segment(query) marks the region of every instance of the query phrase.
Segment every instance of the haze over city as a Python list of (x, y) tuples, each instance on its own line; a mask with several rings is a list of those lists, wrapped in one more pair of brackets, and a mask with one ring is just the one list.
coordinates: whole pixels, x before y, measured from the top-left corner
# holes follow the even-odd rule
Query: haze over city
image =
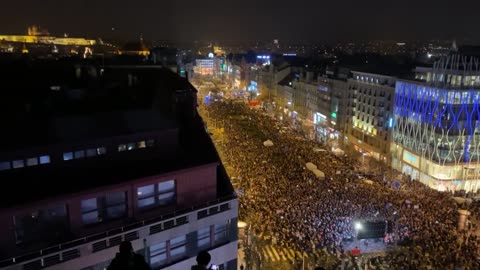
[(25, 0), (23, 1), (9, 1), (2, 4), (2, 15), (0, 19), (0, 31), (7, 34), (23, 33), (27, 25), (35, 24), (44, 27), (57, 34), (69, 33), (73, 36), (134, 38), (142, 34), (149, 40), (170, 40), (174, 41), (213, 40), (233, 42), (278, 39), (290, 42), (300, 40), (315, 42), (321, 41), (360, 40), (384, 40), (469, 39), (478, 41), (477, 13), (480, 3), (474, 0), (463, 0), (452, 2), (447, 0), (395, 1), (368, 0), (364, 1), (347, 0), (341, 1), (316, 1), (312, 0), (290, 1), (283, 0), (205, 1), (186, 0), (182, 1), (158, 1), (150, 0), (133, 2), (125, 0), (106, 0), (102, 1), (88, 0), (79, 1), (65, 0), (51, 0), (45, 1)]

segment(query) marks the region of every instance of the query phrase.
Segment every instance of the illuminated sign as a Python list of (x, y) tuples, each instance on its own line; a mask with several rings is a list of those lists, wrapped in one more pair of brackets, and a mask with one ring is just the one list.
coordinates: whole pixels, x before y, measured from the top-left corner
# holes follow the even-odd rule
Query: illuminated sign
[(391, 128), (393, 127), (393, 118), (390, 118), (389, 121), (389, 125), (388, 123), (390, 129)]
[(247, 89), (249, 91), (257, 91), (257, 82), (255, 81), (250, 81), (250, 83)]
[(284, 53), (283, 56), (297, 56), (297, 54), (295, 53)]
[(314, 124), (317, 124), (321, 122), (323, 118), (324, 121), (325, 120), (328, 118), (324, 115), (318, 112), (316, 112), (313, 117), (313, 120)]
[(409, 152), (405, 150), (404, 149), (403, 157), (403, 161), (412, 165), (419, 167), (419, 161), (418, 156), (414, 155), (414, 154)]
[(318, 89), (318, 90), (323, 91), (328, 91), (328, 87), (323, 86), (319, 86)]

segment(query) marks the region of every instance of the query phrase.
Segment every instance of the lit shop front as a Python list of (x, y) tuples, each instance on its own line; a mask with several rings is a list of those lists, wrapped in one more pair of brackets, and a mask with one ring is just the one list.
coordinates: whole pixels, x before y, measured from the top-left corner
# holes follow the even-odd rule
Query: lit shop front
[(392, 144), (392, 167), (408, 176), (413, 180), (419, 181), (433, 189), (440, 191), (447, 191), (464, 190), (468, 192), (476, 192), (480, 187), (480, 166), (477, 162), (465, 163), (461, 163), (439, 164), (432, 161), (425, 157), (420, 156), (403, 148), (397, 144)]

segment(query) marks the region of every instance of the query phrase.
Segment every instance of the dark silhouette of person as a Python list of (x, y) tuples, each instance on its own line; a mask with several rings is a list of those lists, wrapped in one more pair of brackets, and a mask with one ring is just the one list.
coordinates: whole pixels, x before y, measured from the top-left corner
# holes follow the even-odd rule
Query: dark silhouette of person
[(199, 252), (196, 258), (197, 264), (197, 265), (191, 267), (191, 270), (208, 270), (208, 264), (210, 263), (211, 259), (211, 255), (206, 251), (202, 251), (200, 252)]
[(151, 270), (150, 266), (146, 262), (144, 258), (140, 255), (135, 253), (130, 242), (129, 241), (125, 241), (120, 244), (119, 251), (116, 256), (112, 261), (107, 269), (108, 270)]

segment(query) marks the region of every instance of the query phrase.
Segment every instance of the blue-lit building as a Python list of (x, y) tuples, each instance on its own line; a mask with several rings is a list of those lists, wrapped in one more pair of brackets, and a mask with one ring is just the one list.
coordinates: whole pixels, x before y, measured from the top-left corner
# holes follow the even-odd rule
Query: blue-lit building
[(392, 156), (392, 166), (415, 179), (435, 189), (442, 191), (463, 190), (476, 192), (480, 187), (480, 130), (479, 126), (480, 112), (480, 75), (478, 59), (452, 55), (442, 59), (429, 68), (416, 68), (415, 80), (409, 81), (397, 81), (395, 90), (393, 143), (391, 148)]

